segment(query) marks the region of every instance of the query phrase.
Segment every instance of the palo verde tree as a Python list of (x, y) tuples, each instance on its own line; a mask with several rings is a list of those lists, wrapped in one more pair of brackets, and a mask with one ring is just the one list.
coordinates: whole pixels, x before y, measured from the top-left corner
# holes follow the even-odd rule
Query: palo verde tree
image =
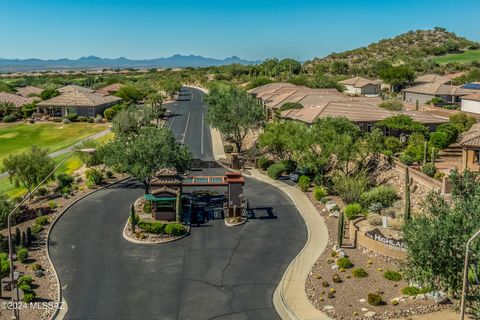
[(15, 155), (11, 155), (3, 161), (4, 168), (9, 174), (9, 179), (17, 186), (24, 186), (28, 191), (30, 193), (36, 185), (40, 183), (55, 167), (54, 161), (49, 156), (48, 149), (40, 148), (36, 146), (32, 146), (31, 149), (23, 153)]
[(210, 93), (205, 96), (204, 100), (208, 105), (207, 120), (212, 126), (220, 131), (227, 141), (236, 145), (237, 152), (241, 152), (244, 140), (248, 133), (254, 130), (262, 127), (264, 120), (263, 108), (257, 100), (246, 93), (246, 92), (231, 86), (219, 85), (213, 88)]
[(150, 110), (152, 118), (156, 120), (156, 124), (158, 128), (159, 122), (165, 113), (166, 110), (162, 105), (165, 98), (162, 94), (158, 93), (152, 93), (147, 96), (147, 101), (150, 108)]
[(294, 121), (275, 121), (267, 124), (264, 129), (258, 140), (260, 147), (266, 148), (270, 152), (282, 160), (292, 159), (297, 149), (297, 141), (300, 141), (306, 134), (308, 129), (306, 125), (302, 123)]
[(142, 109), (132, 106), (120, 112), (113, 118), (112, 123), (112, 131), (117, 135), (137, 135), (142, 127), (146, 126), (151, 122), (152, 118), (152, 113), (147, 109)]
[(116, 96), (120, 97), (121, 98), (126, 102), (128, 103), (135, 104), (137, 103), (144, 98), (144, 96), (142, 92), (136, 87), (131, 85), (125, 85), (120, 88), (116, 94)]
[(399, 66), (393, 66), (385, 68), (379, 72), (380, 78), (386, 83), (391, 85), (392, 91), (398, 91), (402, 89), (406, 85), (412, 83), (415, 79), (415, 71), (410, 66), (404, 65)]
[[(478, 174), (467, 170), (462, 175), (455, 171), (450, 175), (452, 186), (451, 200), (447, 200), (440, 192), (431, 192), (425, 199), (423, 213), (414, 216), (405, 222), (404, 231), (404, 240), (407, 246), (407, 260), (405, 272), (408, 277), (425, 286), (430, 286), (435, 289), (445, 290), (453, 297), (458, 296), (462, 287), (462, 279), (466, 242), (480, 227), (480, 179)], [(471, 254), (471, 261), (478, 262), (470, 267), (469, 273), (476, 276), (471, 285), (479, 288), (478, 277), (478, 263), (480, 256), (480, 242), (473, 242)]]
[(190, 152), (185, 146), (178, 144), (170, 130), (163, 128), (141, 127), (136, 135), (119, 135), (110, 143), (105, 146), (103, 150), (105, 164), (116, 168), (118, 171), (127, 173), (143, 183), (145, 190), (145, 194), (149, 193), (151, 181), (157, 171), (163, 168), (174, 168), (180, 171), (184, 171), (190, 167), (192, 157)]

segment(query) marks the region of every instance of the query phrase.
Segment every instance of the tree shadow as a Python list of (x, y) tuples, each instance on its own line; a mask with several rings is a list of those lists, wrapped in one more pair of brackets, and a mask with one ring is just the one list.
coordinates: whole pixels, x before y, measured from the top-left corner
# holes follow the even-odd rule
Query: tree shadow
[(274, 214), (273, 209), (272, 207), (257, 207), (255, 208), (249, 208), (247, 211), (247, 217), (250, 219), (258, 219), (262, 220), (273, 219), (277, 219), (278, 217)]

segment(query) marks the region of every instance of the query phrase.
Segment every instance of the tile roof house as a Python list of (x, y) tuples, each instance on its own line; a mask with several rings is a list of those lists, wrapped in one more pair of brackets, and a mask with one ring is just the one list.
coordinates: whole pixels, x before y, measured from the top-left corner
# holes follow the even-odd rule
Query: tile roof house
[(115, 83), (101, 88), (97, 90), (97, 93), (103, 95), (111, 95), (117, 93), (120, 89), (120, 88), (124, 86), (124, 84), (119, 83)]
[(119, 102), (122, 99), (114, 96), (103, 96), (99, 94), (90, 92), (86, 90), (70, 90), (60, 95), (45, 101), (43, 101), (37, 104), (37, 111), (41, 113), (48, 114), (55, 116), (65, 116), (69, 113), (75, 113), (80, 116), (94, 117), (98, 114), (103, 114), (103, 111), (109, 107)]
[(371, 80), (361, 77), (354, 77), (338, 82), (343, 85), (344, 85), (346, 89), (344, 92), (348, 94), (361, 95), (378, 95), (380, 91), (382, 82), (381, 80)]
[(452, 79), (446, 76), (442, 76), (433, 74), (425, 74), (427, 75), (423, 75), (416, 77), (415, 81), (417, 84), (434, 83), (447, 84), (451, 84)]
[(21, 96), (26, 97), (30, 97), (33, 95), (40, 95), (44, 90), (40, 88), (32, 86), (27, 86), (18, 88), (17, 89), (16, 93)]
[(460, 143), (459, 143), (462, 148), (462, 170), (468, 169), (474, 171), (478, 171), (480, 168), (480, 123), (475, 123), (470, 129), (470, 130), (463, 134), (460, 139)]
[(33, 98), (25, 97), (18, 95), (9, 93), (1, 92), (0, 93), (0, 103), (12, 103), (16, 108), (20, 108), (25, 105), (33, 103), (35, 101)]
[(415, 86), (403, 89), (402, 92), (403, 101), (413, 103), (417, 101), (422, 104), (424, 104), (428, 102), (432, 99), (436, 97), (440, 97), (446, 102), (457, 103), (461, 101), (461, 97), (471, 94), (480, 93), (480, 91), (476, 90), (466, 89), (459, 86), (448, 85), (437, 82), (438, 83), (428, 83)]
[(76, 85), (67, 85), (58, 89), (58, 91), (62, 94), (63, 94), (74, 91), (84, 92), (89, 93), (93, 93), (94, 91), (92, 89)]
[(471, 94), (463, 96), (462, 95), (461, 102), (461, 110), (465, 112), (480, 114), (480, 93), (474, 93), (476, 94)]
[(367, 97), (352, 97), (337, 91), (336, 89), (315, 89), (301, 86), (297, 86), (289, 83), (272, 83), (249, 90), (248, 92), (257, 98), (263, 105), (268, 119), (272, 119), (276, 109), (278, 109), (284, 104), (289, 102), (302, 104), (304, 107), (315, 106), (334, 101), (366, 101), (378, 103), (382, 102), (379, 98)]

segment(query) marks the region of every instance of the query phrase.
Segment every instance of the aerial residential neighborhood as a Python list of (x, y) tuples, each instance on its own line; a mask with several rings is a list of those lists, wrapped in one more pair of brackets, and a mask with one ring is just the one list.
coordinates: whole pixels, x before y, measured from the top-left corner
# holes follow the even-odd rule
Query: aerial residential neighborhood
[(428, 0), (395, 2), (227, 1), (72, 1), (49, 0), (42, 2), (12, 2), (2, 5), (0, 27), (0, 153), (0, 320), (92, 319), (267, 320), (472, 320), (480, 318), (480, 41), (477, 22), (480, 3), (469, 0), (459, 3)]

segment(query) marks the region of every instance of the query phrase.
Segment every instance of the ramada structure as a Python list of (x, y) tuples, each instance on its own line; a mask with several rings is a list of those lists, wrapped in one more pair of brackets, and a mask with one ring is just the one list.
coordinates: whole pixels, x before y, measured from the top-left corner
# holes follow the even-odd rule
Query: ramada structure
[(156, 176), (150, 183), (150, 193), (145, 195), (144, 198), (152, 203), (152, 218), (156, 220), (181, 222), (183, 207), (185, 206), (182, 195), (184, 187), (227, 187), (227, 197), (228, 201), (225, 210), (225, 216), (230, 217), (239, 216), (243, 209), (244, 205), (243, 193), (244, 179), (240, 172), (227, 172), (222, 176), (180, 176), (175, 169), (163, 169), (157, 172)]

